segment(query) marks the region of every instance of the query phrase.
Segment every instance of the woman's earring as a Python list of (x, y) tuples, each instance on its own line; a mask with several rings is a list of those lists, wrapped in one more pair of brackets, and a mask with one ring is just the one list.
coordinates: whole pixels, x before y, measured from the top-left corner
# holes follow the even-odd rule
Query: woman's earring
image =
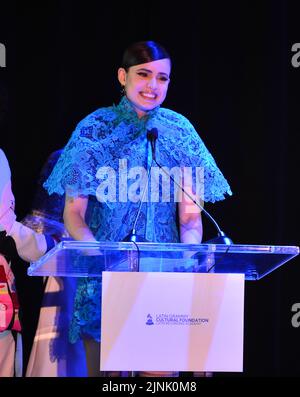
[(122, 85), (120, 90), (120, 94), (121, 96), (125, 96), (126, 95), (125, 86)]

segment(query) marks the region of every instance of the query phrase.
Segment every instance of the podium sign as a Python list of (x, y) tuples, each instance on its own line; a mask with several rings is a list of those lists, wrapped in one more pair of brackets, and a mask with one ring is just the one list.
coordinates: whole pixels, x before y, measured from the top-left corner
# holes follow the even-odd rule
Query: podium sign
[(244, 274), (209, 274), (142, 272), (103, 272), (102, 291), (101, 371), (220, 371), (241, 372), (243, 368), (243, 330), (244, 308)]

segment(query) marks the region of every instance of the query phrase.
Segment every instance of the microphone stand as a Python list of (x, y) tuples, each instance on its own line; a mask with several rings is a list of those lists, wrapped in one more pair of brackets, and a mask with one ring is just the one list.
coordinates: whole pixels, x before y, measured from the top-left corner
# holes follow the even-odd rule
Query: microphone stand
[(232, 245), (233, 244), (232, 240), (222, 231), (217, 223), (213, 217), (187, 192), (185, 190), (180, 184), (176, 182), (174, 178), (168, 173), (164, 169), (161, 165), (157, 162), (155, 154), (155, 142), (158, 136), (157, 128), (153, 128), (152, 130), (148, 131), (147, 135), (147, 139), (151, 141), (152, 155), (152, 159), (157, 165), (181, 190), (185, 195), (191, 199), (194, 204), (198, 206), (199, 209), (203, 211), (208, 218), (212, 221), (216, 228), (218, 233), (218, 236), (206, 242), (206, 243)]
[(136, 234), (136, 227), (137, 223), (141, 210), (143, 203), (144, 203), (143, 200), (149, 184), (149, 178), (152, 166), (153, 159), (147, 173), (147, 182), (144, 188), (141, 199), (140, 204), (138, 208), (137, 215), (136, 215), (132, 230), (131, 231), (123, 240), (125, 242), (150, 242), (142, 236)]
[(153, 158), (150, 166), (147, 172), (147, 182), (143, 190), (142, 195), (135, 220), (131, 232), (121, 241), (127, 242), (131, 242), (135, 245), (137, 252), (137, 258), (133, 253), (129, 253), (129, 257), (128, 258), (131, 270), (139, 272), (140, 268), (140, 253), (139, 248), (137, 242), (150, 242), (142, 236), (138, 235), (136, 232), (136, 227), (143, 203), (144, 203), (143, 200), (149, 184), (149, 178), (152, 166), (153, 160)]
[(219, 244), (224, 244), (229, 245), (233, 244), (232, 240), (222, 231), (217, 223), (213, 217), (187, 192), (185, 190), (180, 184), (176, 182), (172, 175), (168, 174), (158, 162), (157, 162), (155, 158), (154, 161), (158, 166), (181, 190), (185, 195), (191, 199), (194, 204), (198, 206), (213, 223), (215, 226), (218, 232), (218, 236), (206, 242), (206, 243)]

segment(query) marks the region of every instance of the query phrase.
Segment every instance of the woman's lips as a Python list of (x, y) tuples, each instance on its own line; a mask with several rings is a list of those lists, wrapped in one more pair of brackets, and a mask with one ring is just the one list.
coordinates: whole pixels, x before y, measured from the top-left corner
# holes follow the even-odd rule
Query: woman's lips
[(151, 100), (155, 100), (157, 96), (156, 94), (152, 93), (140, 92), (140, 94), (144, 99)]

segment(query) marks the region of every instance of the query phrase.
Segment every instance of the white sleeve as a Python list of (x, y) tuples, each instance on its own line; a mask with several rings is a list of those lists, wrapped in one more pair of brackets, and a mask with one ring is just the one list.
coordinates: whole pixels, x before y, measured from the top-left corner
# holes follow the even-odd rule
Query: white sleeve
[(2, 196), (2, 192), (4, 188), (10, 181), (11, 177), (11, 173), (8, 161), (6, 157), (4, 152), (0, 149), (0, 197)]
[(0, 231), (5, 230), (8, 232), (11, 228), (14, 221), (15, 221), (16, 217), (14, 213), (14, 205), (15, 201), (14, 196), (11, 189), (11, 174), (9, 165), (6, 157), (3, 151), (0, 148)]
[(40, 257), (46, 253), (48, 248), (46, 239), (44, 235), (37, 233), (33, 230), (25, 226), (19, 222), (15, 221), (8, 235), (14, 239), (16, 245), (17, 251), (20, 257), (27, 262), (37, 261)]

